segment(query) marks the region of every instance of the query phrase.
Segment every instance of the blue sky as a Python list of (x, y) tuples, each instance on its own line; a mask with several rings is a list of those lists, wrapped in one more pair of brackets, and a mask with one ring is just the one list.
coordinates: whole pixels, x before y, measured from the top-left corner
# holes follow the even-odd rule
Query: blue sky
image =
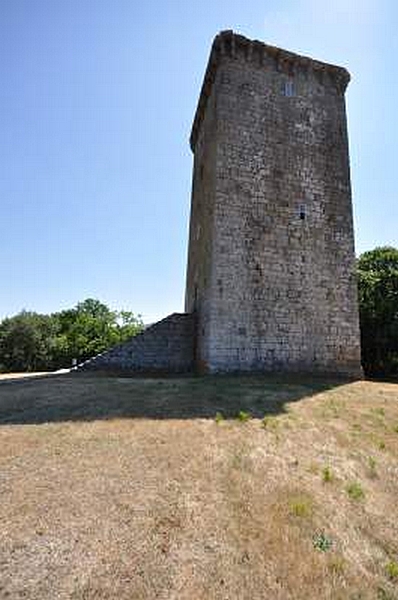
[(129, 0), (6, 0), (0, 3), (1, 38), (0, 139), (0, 319), (24, 308), (44, 313), (64, 309), (87, 297), (97, 297), (114, 308), (126, 308), (142, 314), (146, 323), (183, 308), (192, 161), (188, 138), (212, 39), (219, 30), (231, 29), (251, 37), (348, 68), (353, 78), (347, 93), (357, 253), (385, 244), (398, 245), (398, 211), (396, 178), (398, 141), (397, 110), (398, 5), (391, 0), (335, 0), (326, 3), (319, 0), (216, 0), (149, 0), (145, 3)]

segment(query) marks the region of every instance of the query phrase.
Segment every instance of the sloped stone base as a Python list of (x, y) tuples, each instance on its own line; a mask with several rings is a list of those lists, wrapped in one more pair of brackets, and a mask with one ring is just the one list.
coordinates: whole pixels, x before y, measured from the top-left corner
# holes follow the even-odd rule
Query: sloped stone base
[(190, 313), (174, 313), (164, 319), (148, 327), (141, 333), (127, 341), (86, 361), (77, 367), (77, 371), (107, 371), (135, 373), (185, 373), (193, 371), (194, 365), (194, 315)]

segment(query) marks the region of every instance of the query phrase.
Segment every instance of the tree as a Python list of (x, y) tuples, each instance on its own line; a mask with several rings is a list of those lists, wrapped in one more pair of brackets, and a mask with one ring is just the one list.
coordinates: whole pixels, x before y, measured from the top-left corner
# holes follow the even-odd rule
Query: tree
[(100, 353), (137, 334), (142, 330), (143, 324), (140, 317), (136, 317), (132, 312), (124, 311), (119, 312), (110, 310), (108, 306), (95, 299), (89, 298), (77, 304), (75, 308), (69, 309), (55, 315), (60, 325), (58, 362), (66, 366), (72, 364), (73, 359), (81, 362)]
[(391, 247), (380, 247), (361, 255), (358, 261), (358, 281), (362, 355), (362, 359), (365, 372), (370, 375), (398, 375), (398, 249)]
[(126, 340), (136, 335), (142, 331), (144, 327), (142, 320), (140, 315), (136, 316), (133, 312), (127, 311), (123, 311), (118, 312), (116, 318), (118, 330), (119, 341), (121, 342)]
[(7, 371), (24, 371), (49, 370), (71, 366), (73, 359), (81, 362), (122, 342), (140, 332), (143, 328), (142, 318), (129, 311), (113, 311), (98, 300), (89, 298), (77, 304), (74, 308), (47, 315), (24, 311), (0, 322), (0, 369)]
[(29, 371), (46, 370), (53, 367), (57, 336), (57, 325), (49, 315), (43, 315), (32, 312), (23, 311), (13, 317), (4, 319), (0, 324), (0, 366), (2, 370), (11, 371)]

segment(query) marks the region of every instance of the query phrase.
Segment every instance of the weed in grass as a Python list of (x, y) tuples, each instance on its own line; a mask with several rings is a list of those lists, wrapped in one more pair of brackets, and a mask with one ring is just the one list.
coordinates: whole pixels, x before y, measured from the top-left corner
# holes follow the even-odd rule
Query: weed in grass
[(297, 498), (290, 500), (289, 505), (290, 511), (293, 516), (301, 518), (305, 518), (309, 517), (312, 513), (312, 503), (308, 499), (304, 498)]
[(368, 474), (370, 478), (374, 479), (378, 477), (377, 470), (376, 471), (377, 464), (376, 460), (373, 457), (369, 456), (368, 459), (367, 463), (368, 465)]
[(358, 482), (352, 482), (352, 483), (348, 485), (346, 489), (348, 495), (352, 500), (357, 501), (364, 499), (365, 495), (364, 491), (360, 483)]
[(389, 579), (394, 581), (398, 581), (398, 562), (394, 561), (390, 561), (386, 566), (386, 572)]
[(217, 412), (215, 416), (215, 420), (216, 424), (220, 424), (223, 420), (224, 422), (224, 417), (222, 413), (221, 412)]
[(393, 429), (394, 432), (397, 433), (398, 433), (398, 425), (396, 425)]
[(380, 440), (378, 444), (378, 446), (380, 450), (384, 450), (386, 449), (386, 445), (384, 441), (382, 440)]
[(328, 466), (327, 466), (323, 468), (322, 473), (322, 479), (324, 483), (329, 483), (333, 481), (334, 477), (333, 473), (330, 467)]
[(353, 423), (352, 426), (351, 434), (353, 439), (356, 438), (358, 439), (363, 433), (363, 429), (361, 425), (358, 423)]
[(247, 453), (243, 448), (241, 448), (236, 451), (232, 458), (232, 465), (233, 469), (239, 470), (243, 470), (244, 468), (248, 466)]
[(248, 412), (242, 410), (238, 412), (237, 419), (241, 422), (246, 422), (251, 419), (251, 414)]
[(331, 549), (332, 545), (332, 539), (328, 536), (322, 531), (317, 533), (313, 536), (313, 545), (315, 549), (320, 550), (318, 551), (326, 552)]
[(341, 556), (336, 555), (331, 557), (328, 563), (328, 567), (329, 571), (336, 575), (341, 575), (344, 573), (346, 564), (344, 558)]
[(395, 600), (393, 596), (383, 588), (382, 587), (378, 587), (377, 592), (377, 600)]
[(336, 418), (340, 417), (341, 413), (341, 410), (344, 409), (344, 403), (336, 401), (337, 400), (330, 400), (327, 404), (327, 408), (329, 412), (329, 414), (332, 418)]
[(273, 430), (275, 431), (278, 427), (278, 422), (276, 418), (271, 416), (265, 416), (262, 420), (262, 426), (266, 429)]
[(239, 470), (241, 468), (242, 464), (242, 455), (239, 453), (238, 453), (234, 455), (232, 459), (232, 467)]
[(371, 409), (371, 411), (373, 414), (381, 416), (385, 416), (385, 412), (384, 408), (378, 407)]
[(320, 469), (319, 465), (315, 462), (311, 462), (308, 468), (308, 471), (313, 474), (316, 475), (318, 475), (320, 471)]

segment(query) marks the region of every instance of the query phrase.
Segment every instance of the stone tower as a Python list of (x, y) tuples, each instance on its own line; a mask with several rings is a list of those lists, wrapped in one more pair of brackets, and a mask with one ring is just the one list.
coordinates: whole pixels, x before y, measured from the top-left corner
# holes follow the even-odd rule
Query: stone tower
[(214, 40), (191, 133), (190, 143), (194, 156), (193, 182), (185, 311), (196, 313), (195, 363), (201, 371), (317, 371), (357, 376), (361, 375), (357, 296), (354, 272), (354, 245), (345, 100), (344, 93), (350, 77), (345, 69), (300, 56), (227, 31), (219, 34)]

